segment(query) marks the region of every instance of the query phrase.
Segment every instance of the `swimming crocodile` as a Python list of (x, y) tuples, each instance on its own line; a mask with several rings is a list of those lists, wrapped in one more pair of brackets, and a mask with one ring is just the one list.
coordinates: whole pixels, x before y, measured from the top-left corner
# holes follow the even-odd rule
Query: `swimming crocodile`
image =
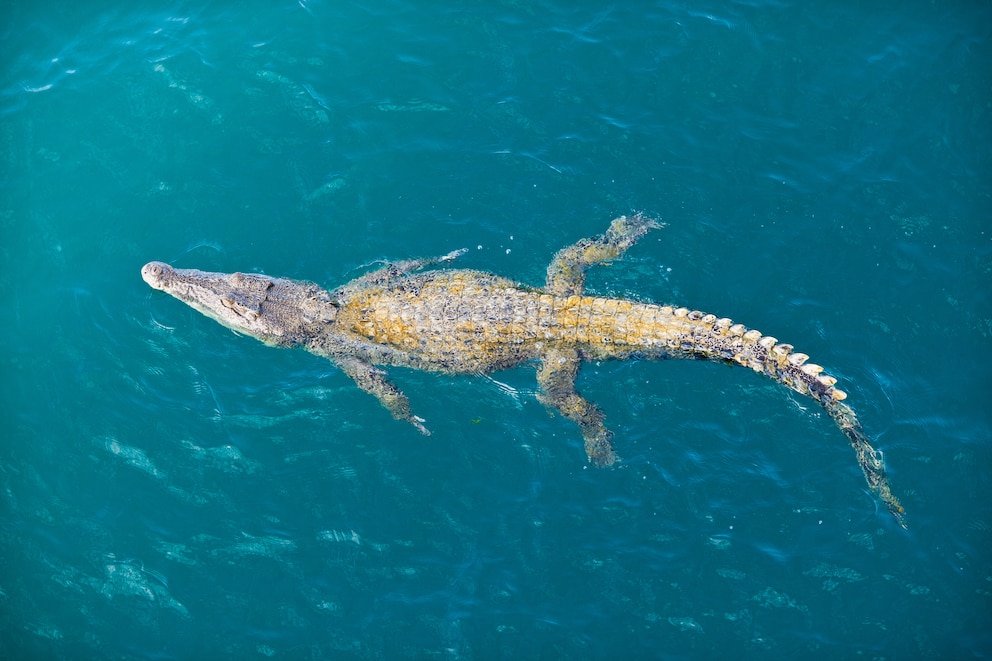
[(451, 262), (465, 250), (438, 257), (390, 263), (329, 292), (314, 284), (258, 274), (226, 274), (174, 268), (162, 262), (147, 263), (141, 276), (151, 287), (164, 291), (233, 330), (277, 347), (302, 347), (340, 367), (363, 390), (375, 396), (396, 419), (410, 423), (424, 434), (429, 434), (423, 419), (413, 414), (409, 401), (378, 366), (401, 366), (436, 372), (483, 374), (536, 361), (540, 401), (580, 426), (589, 460), (596, 466), (611, 466), (616, 458), (602, 411), (576, 391), (575, 382), (580, 362), (613, 359), (701, 359), (750, 368), (821, 404), (852, 445), (868, 484), (905, 528), (904, 509), (890, 489), (880, 454), (873, 449), (852, 409), (843, 402), (847, 395), (835, 387), (836, 380), (790, 345), (725, 318), (691, 309), (584, 294), (587, 267), (618, 258), (649, 230), (662, 225), (641, 214), (616, 218), (603, 236), (582, 240), (559, 251), (550, 263), (544, 288), (531, 287), (483, 271), (423, 268)]

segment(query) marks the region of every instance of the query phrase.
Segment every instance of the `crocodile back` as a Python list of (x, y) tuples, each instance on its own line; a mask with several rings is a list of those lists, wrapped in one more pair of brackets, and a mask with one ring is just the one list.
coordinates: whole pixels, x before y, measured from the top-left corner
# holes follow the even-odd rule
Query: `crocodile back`
[(541, 293), (504, 278), (478, 271), (464, 270), (439, 270), (415, 274), (381, 285), (372, 286), (355, 292), (340, 306), (335, 325), (370, 342), (398, 350), (397, 355), (410, 357), (409, 364), (438, 371), (483, 373), (512, 366), (536, 358), (541, 348), (537, 343), (539, 329), (550, 322), (550, 305), (542, 317)]
[(551, 348), (575, 349), (584, 360), (626, 359), (636, 355), (647, 359), (688, 358), (743, 365), (765, 374), (796, 391), (823, 401), (844, 399), (844, 393), (832, 387), (835, 379), (820, 374), (820, 366), (803, 364), (808, 356), (793, 352), (792, 346), (715, 315), (669, 306), (596, 296), (555, 296), (484, 272), (469, 270), (440, 270), (420, 273), (355, 291), (340, 307), (335, 324), (338, 331), (350, 332), (369, 343), (393, 349), (391, 363), (451, 373), (487, 373), (536, 359)]

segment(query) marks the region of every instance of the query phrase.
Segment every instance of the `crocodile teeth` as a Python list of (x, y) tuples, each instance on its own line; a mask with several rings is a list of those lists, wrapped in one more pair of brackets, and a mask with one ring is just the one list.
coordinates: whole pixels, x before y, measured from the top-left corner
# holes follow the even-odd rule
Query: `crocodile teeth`
[(810, 376), (815, 376), (822, 372), (823, 368), (817, 364), (811, 363), (807, 363), (800, 368), (805, 373)]
[(800, 352), (796, 352), (789, 355), (788, 360), (790, 364), (797, 367), (801, 366), (809, 359), (808, 355)]

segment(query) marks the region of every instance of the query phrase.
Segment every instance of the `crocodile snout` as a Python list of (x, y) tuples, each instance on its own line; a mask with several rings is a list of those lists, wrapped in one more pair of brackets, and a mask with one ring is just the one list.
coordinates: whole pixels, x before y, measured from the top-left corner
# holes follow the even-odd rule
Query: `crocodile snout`
[(143, 266), (141, 272), (142, 277), (148, 285), (156, 289), (164, 289), (165, 285), (165, 279), (168, 273), (173, 271), (172, 267), (167, 264), (161, 262), (153, 261)]

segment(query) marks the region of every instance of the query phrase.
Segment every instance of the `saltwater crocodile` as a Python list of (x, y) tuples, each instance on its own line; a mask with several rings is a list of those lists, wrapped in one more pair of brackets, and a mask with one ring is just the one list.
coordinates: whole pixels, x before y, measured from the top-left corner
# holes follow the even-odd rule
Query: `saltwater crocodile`
[(483, 374), (535, 361), (540, 401), (580, 426), (589, 460), (598, 467), (614, 464), (615, 454), (602, 411), (578, 393), (574, 385), (581, 360), (696, 358), (748, 367), (821, 404), (851, 443), (869, 486), (882, 500), (901, 525), (905, 525), (904, 509), (890, 489), (880, 455), (873, 449), (852, 409), (843, 402), (847, 395), (835, 387), (836, 380), (789, 345), (725, 318), (685, 308), (584, 294), (586, 268), (619, 257), (649, 230), (661, 225), (640, 214), (616, 218), (604, 235), (580, 241), (558, 252), (548, 267), (545, 288), (530, 287), (483, 271), (446, 269), (419, 271), (425, 267), (449, 262), (465, 251), (457, 251), (441, 257), (391, 263), (329, 292), (312, 283), (254, 274), (226, 274), (174, 268), (159, 261), (143, 266), (142, 278), (153, 288), (163, 290), (224, 325), (276, 347), (302, 347), (337, 364), (363, 390), (375, 396), (395, 416), (429, 435), (423, 419), (413, 414), (408, 399), (377, 366), (402, 366), (437, 372)]

